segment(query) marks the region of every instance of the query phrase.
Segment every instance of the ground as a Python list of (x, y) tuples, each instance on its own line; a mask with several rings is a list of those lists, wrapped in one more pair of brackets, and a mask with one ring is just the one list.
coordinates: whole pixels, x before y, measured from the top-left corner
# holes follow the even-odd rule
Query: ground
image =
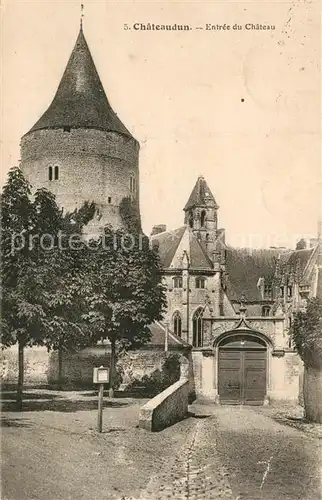
[[(192, 405), (187, 419), (159, 433), (150, 433), (137, 427), (139, 407), (145, 400), (133, 398), (105, 399), (102, 435), (96, 432), (97, 402), (94, 392), (72, 393), (28, 390), (24, 412), (15, 412), (11, 393), (3, 392), (2, 449), (2, 499), (7, 500), (110, 500), (132, 499), (149, 500), (180, 499), (213, 499), (316, 500), (321, 499), (320, 466), (321, 450), (317, 433), (288, 425), (285, 411), (272, 408), (219, 406), (199, 403)], [(299, 422), (300, 416), (295, 416), (294, 423)]]

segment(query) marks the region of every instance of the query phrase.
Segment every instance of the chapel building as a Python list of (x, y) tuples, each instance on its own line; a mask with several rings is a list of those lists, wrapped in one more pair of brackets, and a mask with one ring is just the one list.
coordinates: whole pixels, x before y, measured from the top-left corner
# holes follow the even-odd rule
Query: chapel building
[(184, 223), (180, 228), (167, 232), (164, 225), (154, 226), (151, 236), (152, 244), (158, 251), (163, 265), (164, 281), (167, 288), (167, 311), (163, 327), (168, 329), (171, 335), (191, 345), (191, 356), (196, 393), (222, 403), (245, 404), (266, 404), (274, 400), (297, 400), (301, 391), (302, 362), (293, 348), (289, 333), (294, 313), (303, 307), (309, 297), (322, 296), (322, 257), (321, 246), (316, 239), (310, 248), (291, 250), (277, 248), (259, 249), (233, 248), (226, 243), (224, 230), (218, 226), (218, 205), (205, 179), (200, 175), (184, 208)]

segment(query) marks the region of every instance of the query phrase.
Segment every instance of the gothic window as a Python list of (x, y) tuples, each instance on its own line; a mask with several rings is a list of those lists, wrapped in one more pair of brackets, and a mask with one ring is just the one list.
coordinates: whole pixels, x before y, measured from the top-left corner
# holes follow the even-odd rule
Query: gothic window
[(182, 322), (180, 313), (177, 311), (176, 311), (173, 316), (173, 330), (174, 334), (180, 337), (181, 337), (182, 327)]
[(288, 286), (287, 288), (287, 292), (288, 298), (291, 298), (293, 295), (293, 288), (292, 286)]
[(263, 306), (262, 309), (262, 316), (266, 317), (270, 315), (270, 307), (268, 306)]
[(283, 298), (284, 298), (284, 286), (281, 286), (280, 289), (280, 297)]
[(196, 288), (200, 289), (204, 289), (205, 288), (206, 278), (202, 277), (197, 277), (195, 281), (195, 284)]
[(201, 213), (200, 222), (202, 228), (206, 227), (205, 226), (206, 215), (206, 211), (204, 209)]
[(183, 284), (182, 281), (182, 277), (180, 276), (178, 276), (173, 278), (173, 288), (182, 288)]
[(49, 166), (48, 171), (48, 178), (50, 182), (53, 178), (53, 170), (52, 166)]
[(269, 299), (272, 298), (272, 288), (271, 284), (269, 284), (265, 283), (264, 286), (264, 297)]
[(195, 311), (195, 312), (193, 316), (193, 346), (196, 347), (202, 347), (203, 343), (202, 319), (203, 314), (203, 310), (204, 309), (200, 308)]
[(108, 200), (108, 204), (112, 203), (111, 202), (111, 197), (109, 195)]
[(57, 180), (58, 180), (59, 176), (59, 168), (60, 167), (56, 166), (54, 168), (54, 179)]

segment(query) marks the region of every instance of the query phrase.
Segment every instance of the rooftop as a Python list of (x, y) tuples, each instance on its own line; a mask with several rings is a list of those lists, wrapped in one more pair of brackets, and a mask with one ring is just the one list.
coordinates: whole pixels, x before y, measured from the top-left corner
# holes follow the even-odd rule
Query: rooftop
[(77, 40), (68, 62), (53, 100), (49, 107), (28, 133), (34, 131), (44, 129), (69, 128), (90, 128), (99, 129), (122, 134), (131, 138), (132, 136), (113, 110), (107, 98), (84, 35), (82, 27), (81, 28)]

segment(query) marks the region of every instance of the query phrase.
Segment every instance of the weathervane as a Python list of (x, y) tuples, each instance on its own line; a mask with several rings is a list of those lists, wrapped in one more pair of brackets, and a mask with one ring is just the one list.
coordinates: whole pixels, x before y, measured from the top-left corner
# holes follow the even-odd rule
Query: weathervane
[(80, 23), (80, 27), (82, 30), (83, 26), (84, 10), (84, 5), (85, 4), (81, 3), (81, 8)]

